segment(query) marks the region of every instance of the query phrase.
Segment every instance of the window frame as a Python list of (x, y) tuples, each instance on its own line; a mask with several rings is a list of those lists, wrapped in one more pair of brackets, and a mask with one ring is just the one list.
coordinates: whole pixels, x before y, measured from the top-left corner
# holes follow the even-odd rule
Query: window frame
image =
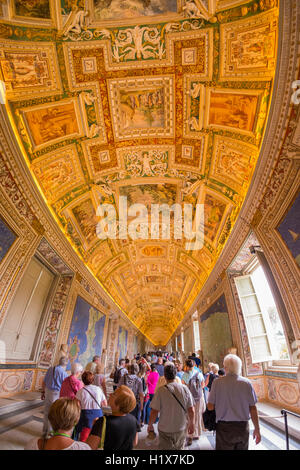
[[(241, 306), (247, 334), (250, 349), (252, 364), (261, 363), (272, 361), (276, 350), (272, 333), (270, 327), (270, 321), (266, 314), (261, 307), (256, 291), (251, 278), (251, 274), (249, 273), (234, 278)], [(255, 349), (253, 343), (253, 339), (256, 337), (265, 337), (268, 347), (270, 354), (266, 355), (261, 358), (258, 353)], [(247, 314), (244, 310), (244, 298), (251, 295), (255, 296), (259, 308), (259, 312), (252, 314)], [(251, 317), (259, 317), (260, 315), (265, 331), (265, 333), (254, 335), (251, 333), (249, 324), (251, 323)], [(253, 288), (253, 293), (250, 293), (244, 296), (241, 294), (239, 286), (239, 281), (244, 279), (250, 280), (251, 284)]]
[[(294, 366), (290, 358), (285, 360), (277, 359), (273, 359), (261, 362), (265, 365), (265, 368), (275, 370), (282, 370), (282, 368), (288, 368), (291, 373), (297, 370), (297, 366)], [(252, 275), (255, 270), (260, 266), (262, 267), (257, 256), (256, 256), (248, 262), (245, 266), (242, 272), (242, 276), (236, 276), (241, 277), (245, 275)], [(274, 301), (281, 324), (282, 322), (276, 303), (275, 298)], [(288, 344), (285, 331), (283, 325), (282, 326), (286, 342)], [(250, 342), (249, 335), (247, 329), (247, 335), (250, 348)], [(236, 286), (237, 291), (239, 296), (238, 286)], [(244, 312), (242, 312), (244, 320), (245, 322)], [(267, 280), (266, 278), (266, 282), (268, 282)], [(251, 356), (252, 358), (252, 351)], [(240, 295), (239, 298), (240, 300)]]

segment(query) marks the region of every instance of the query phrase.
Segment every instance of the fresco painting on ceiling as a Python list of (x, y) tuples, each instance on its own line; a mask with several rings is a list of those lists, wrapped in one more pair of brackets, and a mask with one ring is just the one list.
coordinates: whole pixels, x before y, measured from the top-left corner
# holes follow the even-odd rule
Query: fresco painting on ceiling
[(101, 355), (103, 336), (105, 321), (105, 315), (92, 306), (85, 300), (78, 295), (76, 303), (70, 329), (68, 341), (68, 347), (69, 361), (67, 369), (70, 369), (72, 363), (77, 362), (81, 363), (84, 368), (86, 364), (91, 361), (94, 355)]
[(214, 158), (212, 163), (211, 176), (236, 190), (240, 191), (244, 187), (245, 187), (250, 180), (250, 176), (254, 166), (254, 159), (257, 153), (256, 149), (241, 142), (237, 142), (232, 139), (224, 138), (219, 136), (215, 136), (214, 151)]
[(120, 125), (123, 130), (143, 128), (159, 128), (164, 127), (165, 116), (164, 115), (164, 88), (154, 89), (149, 90), (137, 91), (120, 90), (120, 97), (121, 121)]
[(128, 336), (128, 332), (125, 328), (121, 327), (119, 327), (118, 340), (118, 345), (119, 359), (121, 358), (125, 358), (125, 357), (127, 353), (127, 346)]
[(269, 31), (269, 25), (256, 29), (252, 32), (248, 31), (236, 32), (236, 38), (231, 42), (230, 57), (230, 62), (236, 64), (236, 68), (239, 69), (258, 67), (267, 67), (270, 59), (274, 59), (274, 54), (276, 38), (276, 31)]
[(78, 157), (75, 149), (71, 147), (64, 147), (63, 150), (54, 152), (33, 161), (32, 168), (49, 202), (56, 200), (67, 191), (84, 182), (84, 178), (82, 174)]
[(58, 139), (62, 139), (80, 132), (77, 120), (76, 111), (73, 102), (69, 103), (60, 104), (38, 108), (25, 112), (26, 119), (30, 132), (30, 133), (35, 145), (38, 146), (54, 141)]
[(277, 229), (296, 262), (300, 268), (300, 220), (299, 216), (300, 210), (300, 194), (299, 194), (289, 210), (282, 221), (278, 226)]
[(218, 200), (209, 194), (206, 194), (204, 202), (204, 235), (208, 238), (213, 242), (215, 238), (221, 223), (224, 213), (226, 209), (226, 204)]
[(50, 7), (50, 0), (14, 0), (14, 6), (15, 14), (18, 16), (38, 18), (49, 19), (51, 18)]
[(204, 367), (210, 362), (218, 363), (221, 368), (223, 365), (223, 360), (229, 348), (233, 347), (231, 331), (225, 295), (223, 294), (219, 299), (210, 306), (200, 317), (200, 328), (201, 346), (203, 353)]
[(93, 205), (91, 200), (87, 199), (76, 206), (71, 210), (88, 244), (94, 240), (96, 236), (96, 226), (97, 222), (96, 213)]
[(177, 186), (173, 184), (147, 184), (149, 185), (126, 186), (120, 187), (120, 196), (126, 196), (129, 205), (132, 205), (136, 203), (143, 204), (149, 209), (151, 208), (151, 204), (166, 204), (171, 205), (176, 202), (177, 192)]
[(212, 91), (210, 97), (209, 125), (235, 128), (240, 130), (252, 132), (254, 127), (255, 120), (258, 101), (258, 97), (253, 95), (218, 92)]
[(94, 0), (94, 12), (96, 20), (122, 19), (135, 18), (142, 16), (149, 16), (164, 15), (177, 12), (177, 0), (128, 0), (124, 1), (120, 0)]
[(0, 218), (0, 263), (1, 263), (17, 238), (16, 234), (12, 231), (4, 221)]
[(12, 87), (12, 89), (41, 86), (50, 79), (49, 66), (48, 60), (45, 57), (45, 53), (36, 53), (22, 52), (22, 55), (18, 52), (5, 52), (5, 59), (1, 60), (1, 65), (4, 81)]

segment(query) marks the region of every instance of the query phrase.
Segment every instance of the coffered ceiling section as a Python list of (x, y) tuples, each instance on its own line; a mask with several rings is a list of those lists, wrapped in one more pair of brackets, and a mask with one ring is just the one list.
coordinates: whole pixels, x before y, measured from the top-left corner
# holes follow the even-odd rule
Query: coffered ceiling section
[[(255, 169), (267, 121), (275, 70), (278, 35), (278, 3), (274, 0), (249, 1), (225, 0), (133, 0), (129, 1), (113, 0), (9, 1), (1, 0), (1, 78), (6, 84), (7, 105), (23, 154), (37, 185), (65, 236), (95, 276), (134, 323), (155, 344), (166, 344), (201, 290), (222, 250), (239, 214)], [(169, 239), (99, 239), (95, 230), (100, 218), (97, 214), (98, 204), (109, 203), (117, 208), (121, 196), (127, 196), (128, 204), (142, 203), (148, 208), (153, 204), (204, 204), (204, 247), (187, 251), (184, 239)]]

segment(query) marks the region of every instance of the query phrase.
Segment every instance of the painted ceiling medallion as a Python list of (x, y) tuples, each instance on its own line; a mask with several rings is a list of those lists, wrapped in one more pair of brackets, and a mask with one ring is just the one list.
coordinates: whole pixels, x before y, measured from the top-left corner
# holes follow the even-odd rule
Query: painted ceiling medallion
[[(0, 12), (0, 78), (6, 85), (7, 107), (25, 160), (55, 219), (82, 260), (127, 316), (154, 345), (166, 344), (192, 305), (211, 272), (230, 234), (246, 196), (258, 160), (271, 100), (278, 44), (278, 0), (272, 0), (133, 0), (127, 3), (116, 0), (11, 0), (2, 0)], [(204, 204), (204, 244), (200, 250), (188, 249), (184, 240), (171, 235), (170, 239), (133, 238), (98, 239), (96, 228), (100, 218), (96, 211), (100, 204), (112, 204), (118, 215), (120, 199), (126, 196), (130, 205), (143, 203), (148, 210), (152, 204), (190, 204), (195, 214), (196, 204)], [(171, 228), (177, 225), (171, 217)], [(117, 233), (123, 230), (119, 223)]]

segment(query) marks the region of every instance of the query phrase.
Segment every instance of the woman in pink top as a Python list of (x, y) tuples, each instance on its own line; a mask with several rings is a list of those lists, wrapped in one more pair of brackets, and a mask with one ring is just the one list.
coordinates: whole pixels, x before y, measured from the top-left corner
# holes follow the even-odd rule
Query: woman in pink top
[(149, 422), (150, 413), (151, 409), (150, 405), (155, 392), (155, 389), (160, 376), (156, 369), (155, 364), (151, 364), (151, 370), (147, 378), (148, 391), (149, 395), (149, 399), (144, 406), (145, 406), (145, 423), (148, 424)]
[(60, 393), (60, 397), (68, 397), (74, 399), (76, 396), (77, 391), (81, 389), (84, 385), (82, 381), (78, 379), (80, 377), (83, 370), (83, 368), (81, 364), (77, 363), (73, 363), (71, 367), (71, 375), (64, 380), (61, 387)]

